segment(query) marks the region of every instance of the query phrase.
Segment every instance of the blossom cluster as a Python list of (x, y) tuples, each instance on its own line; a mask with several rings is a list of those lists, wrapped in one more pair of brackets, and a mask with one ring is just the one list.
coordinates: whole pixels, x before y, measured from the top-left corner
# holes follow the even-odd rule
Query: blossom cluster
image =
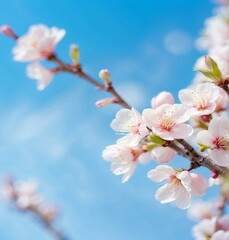
[[(162, 203), (174, 202), (178, 208), (184, 209), (190, 206), (192, 196), (202, 196), (209, 186), (208, 182), (201, 176), (184, 169), (176, 169), (164, 164), (170, 162), (178, 152), (167, 144), (172, 141), (180, 142), (176, 140), (182, 139), (193, 142), (196, 146), (198, 145), (201, 152), (206, 151), (211, 160), (218, 165), (224, 167), (229, 167), (229, 120), (227, 114), (229, 99), (228, 95), (229, 63), (227, 56), (229, 56), (229, 28), (228, 19), (224, 19), (225, 12), (228, 12), (228, 7), (221, 7), (218, 16), (207, 22), (207, 35), (199, 40), (203, 46), (210, 48), (209, 52), (212, 56), (201, 57), (196, 63), (194, 68), (199, 72), (198, 77), (202, 81), (196, 81), (188, 88), (180, 90), (178, 94), (180, 103), (175, 105), (173, 95), (168, 92), (161, 92), (151, 100), (151, 108), (145, 109), (140, 113), (135, 109), (123, 109), (118, 112), (115, 119), (111, 122), (111, 128), (116, 132), (123, 135), (114, 145), (107, 146), (102, 153), (103, 158), (111, 162), (111, 170), (116, 175), (123, 175), (122, 182), (128, 181), (133, 174), (138, 163), (148, 163), (152, 159), (161, 165), (149, 171), (147, 176), (153, 181), (158, 182), (166, 182), (163, 186), (158, 189), (155, 195), (156, 199)], [(213, 27), (220, 18), (219, 25), (226, 30), (217, 36), (217, 29)], [(221, 182), (217, 175), (210, 179), (210, 185)], [(218, 47), (223, 49), (219, 55), (214, 54)]]
[(32, 213), (41, 220), (45, 221), (46, 222), (50, 222), (54, 220), (56, 218), (57, 214), (57, 208), (54, 206), (45, 202), (44, 196), (36, 191), (38, 190), (38, 186), (37, 182), (33, 180), (12, 182), (12, 179), (7, 180), (6, 182), (2, 192), (3, 198), (4, 198), (12, 202), (13, 206), (17, 208), (18, 210)]
[(199, 221), (199, 223), (194, 226), (192, 230), (194, 238), (198, 240), (209, 240), (207, 239), (216, 240), (228, 240), (229, 238), (229, 215), (217, 216), (217, 211), (219, 207), (215, 202), (211, 201), (197, 201), (199, 202), (194, 202), (190, 209), (188, 211), (188, 215), (191, 219), (195, 221)]
[[(197, 45), (200, 49), (207, 50), (209, 56), (216, 61), (219, 68), (222, 76), (217, 79), (213, 79), (220, 84), (224, 83), (227, 78), (229, 74), (229, 26), (228, 28), (229, 22), (229, 4), (227, 0), (221, 2), (221, 6), (215, 10), (216, 14), (205, 21), (205, 28), (202, 33), (202, 35), (197, 41)], [(198, 79), (202, 81), (206, 80), (201, 76), (197, 76), (197, 80)]]
[[(193, 197), (204, 195), (208, 188), (214, 184), (224, 184), (224, 177), (213, 171), (208, 182), (203, 176), (190, 171), (201, 165), (194, 156), (190, 158), (194, 148), (189, 149), (180, 141), (184, 141), (187, 146), (193, 144), (199, 149), (198, 156), (206, 157), (211, 164), (221, 169), (229, 169), (229, 120), (228, 116), (229, 94), (229, 8), (228, 1), (219, 1), (223, 4), (217, 11), (216, 15), (207, 20), (203, 36), (197, 42), (198, 46), (208, 51), (208, 55), (200, 58), (196, 62), (194, 68), (198, 73), (190, 86), (179, 91), (178, 95), (179, 103), (175, 103), (174, 97), (170, 92), (164, 91), (153, 97), (151, 101), (151, 107), (140, 112), (133, 107), (128, 108), (128, 104), (121, 104), (123, 100), (115, 91), (110, 80), (110, 72), (106, 69), (99, 71), (99, 76), (105, 83), (105, 86), (86, 76), (87, 80), (96, 86), (113, 94), (114, 98), (106, 98), (95, 103), (100, 108), (114, 103), (118, 103), (126, 108), (119, 110), (111, 124), (112, 129), (121, 136), (116, 143), (108, 146), (102, 151), (102, 157), (111, 163), (111, 171), (116, 175), (122, 175), (122, 183), (127, 182), (133, 175), (138, 164), (150, 164), (152, 159), (158, 165), (146, 174), (151, 181), (164, 184), (155, 192), (155, 198), (161, 203), (168, 203), (173, 202), (179, 209), (186, 209), (190, 207), (189, 215), (200, 222), (193, 228), (193, 235), (198, 240), (229, 240), (229, 215), (217, 216), (216, 207), (209, 203), (200, 203), (191, 205)], [(52, 80), (55, 73), (65, 71), (76, 74), (69, 64), (64, 64), (56, 58), (54, 51), (57, 44), (65, 35), (65, 30), (54, 27), (50, 28), (44, 25), (40, 24), (31, 26), (27, 34), (19, 37), (9, 28), (5, 26), (0, 29), (3, 33), (16, 39), (16, 45), (13, 50), (14, 60), (22, 62), (33, 62), (27, 66), (27, 75), (37, 81), (39, 90), (43, 90)], [(32, 212), (37, 214), (46, 221), (52, 221), (56, 215), (56, 208), (44, 204), (44, 197), (37, 193), (37, 185), (33, 182), (19, 182), (15, 184), (11, 182), (7, 184), (5, 193), (8, 199), (12, 200), (18, 209)], [(175, 168), (168, 165), (174, 158), (177, 153), (191, 160), (190, 168)], [(74, 64), (78, 64), (79, 52), (76, 46), (72, 44), (70, 52)], [(44, 60), (57, 62), (57, 68), (51, 70), (41, 65), (39, 61)]]
[[(218, 165), (229, 167), (229, 120), (225, 115), (224, 107), (219, 100), (221, 96), (220, 92), (224, 90), (212, 83), (200, 83), (195, 88), (180, 90), (179, 94), (180, 104), (175, 104), (173, 95), (168, 92), (162, 92), (152, 99), (151, 104), (151, 108), (144, 109), (141, 115), (136, 109), (123, 109), (117, 112), (115, 119), (111, 122), (111, 128), (118, 133), (124, 134), (115, 145), (111, 145), (106, 147), (102, 154), (105, 160), (111, 161), (111, 169), (114, 174), (119, 175), (123, 175), (122, 182), (126, 182), (133, 174), (138, 163), (147, 163), (152, 159), (161, 164), (167, 163), (171, 161), (177, 152), (167, 146), (167, 142), (179, 139), (189, 139), (197, 127), (187, 122), (190, 117), (204, 119), (204, 127), (197, 135), (196, 142), (209, 151), (209, 155)], [(175, 169), (166, 165), (160, 165), (148, 173), (148, 177), (153, 181), (158, 182), (167, 181), (167, 183), (156, 192), (156, 199), (163, 203), (175, 201), (177, 207), (184, 209), (190, 206), (191, 196), (201, 196), (208, 189), (208, 182), (201, 176), (183, 169)], [(216, 117), (212, 118), (212, 114), (217, 110), (215, 109), (220, 109)], [(225, 96), (228, 102), (227, 93)], [(207, 128), (209, 130), (202, 130)]]
[(58, 72), (58, 69), (49, 69), (42, 65), (39, 61), (46, 59), (52, 59), (55, 55), (54, 51), (56, 46), (61, 39), (65, 36), (65, 30), (54, 27), (49, 28), (42, 24), (37, 24), (39, 25), (34, 25), (30, 27), (27, 34), (18, 37), (10, 27), (5, 25), (0, 27), (0, 31), (5, 35), (12, 37), (16, 40), (16, 45), (13, 49), (13, 60), (20, 62), (33, 62), (28, 65), (26, 70), (28, 77), (37, 80), (37, 86), (38, 90), (44, 90), (47, 85), (49, 85), (53, 78), (54, 73)]

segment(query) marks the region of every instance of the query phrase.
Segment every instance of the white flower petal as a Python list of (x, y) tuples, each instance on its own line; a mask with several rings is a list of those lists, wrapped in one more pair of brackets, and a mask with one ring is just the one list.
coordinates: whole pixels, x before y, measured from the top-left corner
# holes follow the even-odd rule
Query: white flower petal
[(179, 123), (179, 124), (174, 125), (170, 134), (170, 136), (174, 138), (175, 139), (186, 139), (191, 136), (193, 132), (193, 127), (192, 129), (191, 125), (183, 123)]
[(214, 162), (221, 166), (225, 167), (229, 167), (229, 150), (225, 151), (227, 150), (219, 149), (215, 149), (210, 151), (210, 156)]
[(178, 185), (180, 186), (176, 188), (175, 193), (175, 202), (177, 207), (181, 209), (186, 209), (190, 206), (191, 202), (191, 193), (188, 191), (187, 190), (183, 185)]
[(151, 180), (156, 182), (160, 182), (167, 179), (172, 175), (175, 175), (176, 174), (175, 170), (171, 167), (167, 165), (161, 165), (159, 166), (158, 166), (154, 169), (150, 170), (147, 175), (147, 177), (151, 179)]
[(214, 147), (213, 140), (214, 142), (214, 139), (209, 131), (205, 130), (201, 131), (198, 133), (196, 139), (197, 137), (197, 142), (206, 145), (204, 146)]
[(160, 201), (162, 203), (166, 203), (171, 202), (175, 200), (174, 189), (168, 184), (166, 184), (164, 185), (157, 190), (155, 196), (156, 200)]

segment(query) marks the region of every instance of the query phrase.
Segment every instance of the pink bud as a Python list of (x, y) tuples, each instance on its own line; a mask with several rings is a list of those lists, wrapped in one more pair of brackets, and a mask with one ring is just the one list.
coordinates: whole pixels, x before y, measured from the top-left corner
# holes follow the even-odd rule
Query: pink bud
[(110, 80), (110, 72), (106, 69), (102, 69), (99, 73), (99, 77), (106, 82), (109, 82)]
[(152, 108), (155, 109), (160, 106), (164, 104), (172, 104), (174, 103), (174, 99), (173, 95), (169, 92), (164, 91), (160, 93), (156, 96), (157, 97), (152, 98), (151, 103)]
[(18, 38), (16, 34), (14, 32), (10, 27), (6, 25), (2, 25), (1, 27), (0, 25), (0, 31), (3, 35), (11, 37), (15, 39), (17, 39)]
[(205, 57), (200, 57), (196, 62), (194, 68), (195, 70), (200, 71), (211, 71), (212, 69), (212, 67), (210, 63), (210, 59), (209, 56), (203, 56)]
[(211, 114), (209, 115), (203, 115), (200, 117), (202, 121), (207, 122), (209, 122), (211, 119)]
[(95, 103), (97, 107), (103, 107), (116, 102), (116, 99), (114, 98), (104, 98), (106, 99), (102, 99), (98, 101)]
[(217, 203), (216, 206), (217, 209), (220, 210), (224, 207), (223, 206), (222, 203)]
[(216, 172), (212, 172), (211, 174), (211, 178), (215, 179), (218, 178), (218, 173)]
[(212, 64), (211, 60), (209, 56), (204, 56), (204, 60), (207, 67), (210, 69), (212, 68)]

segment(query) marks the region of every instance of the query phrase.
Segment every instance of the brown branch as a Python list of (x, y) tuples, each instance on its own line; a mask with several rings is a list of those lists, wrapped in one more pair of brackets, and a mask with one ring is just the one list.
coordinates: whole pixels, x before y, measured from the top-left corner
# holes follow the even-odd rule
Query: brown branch
[(227, 78), (223, 81), (224, 82), (218, 85), (218, 86), (224, 89), (225, 91), (228, 95), (229, 97), (229, 85), (228, 87), (229, 83), (229, 77)]
[(22, 207), (18, 206), (17, 201), (19, 197), (19, 193), (17, 191), (15, 187), (15, 183), (12, 177), (10, 177), (6, 179), (5, 186), (9, 191), (9, 195), (8, 199), (14, 207), (16, 209), (21, 212), (27, 213), (31, 215), (37, 219), (55, 238), (57, 240), (67, 240), (67, 239), (61, 232), (61, 231), (56, 228), (53, 224), (53, 219), (49, 218), (48, 218), (44, 215), (42, 213), (39, 209), (39, 207), (31, 205), (24, 208), (20, 208)]
[(113, 86), (111, 82), (110, 83), (106, 85), (102, 84), (98, 81), (91, 77), (83, 71), (80, 65), (81, 64), (70, 64), (72, 65), (66, 64), (62, 61), (54, 54), (47, 59), (50, 61), (55, 62), (58, 66), (63, 71), (70, 73), (79, 77), (85, 80), (96, 87), (100, 90), (102, 90), (108, 92), (115, 97), (116, 101), (114, 102), (125, 108), (131, 109), (131, 107), (117, 92)]
[(31, 208), (27, 209), (28, 213), (30, 213), (34, 215), (42, 224), (57, 240), (67, 240), (67, 238), (65, 238), (63, 234), (56, 228), (54, 226), (51, 222), (52, 221), (49, 221), (45, 219), (44, 218), (38, 211), (35, 210), (37, 209), (29, 209)]
[(221, 192), (220, 197), (217, 208), (218, 212), (218, 216), (221, 216), (225, 214), (226, 207), (227, 203), (227, 200), (225, 196), (224, 196)]
[(211, 158), (207, 157), (208, 156), (203, 156), (196, 151), (189, 143), (182, 139), (177, 139), (174, 141), (176, 141), (182, 145), (186, 151), (186, 158), (190, 159), (191, 161), (192, 162), (197, 164), (198, 165), (203, 166), (207, 168), (212, 171), (222, 175), (227, 173), (228, 171), (228, 169), (224, 167), (219, 166), (212, 161)]
[(165, 146), (169, 147), (174, 150), (180, 155), (190, 160), (191, 161), (191, 165), (189, 169), (188, 170), (196, 169), (197, 168), (201, 166), (203, 166), (207, 168), (213, 172), (223, 175), (226, 174), (228, 174), (228, 169), (223, 167), (219, 166), (212, 161), (209, 157), (205, 156), (203, 156), (197, 152), (196, 151), (191, 145), (184, 140), (182, 139), (176, 139), (178, 140), (168, 141), (166, 142)]
[(193, 169), (195, 169), (201, 166), (200, 165), (198, 162), (195, 161), (195, 160), (191, 155), (189, 151), (188, 151), (180, 144), (174, 140), (175, 141), (168, 141), (163, 145), (169, 147), (175, 151), (180, 155), (184, 157), (185, 158), (189, 159), (191, 161), (190, 168), (187, 170), (189, 171)]

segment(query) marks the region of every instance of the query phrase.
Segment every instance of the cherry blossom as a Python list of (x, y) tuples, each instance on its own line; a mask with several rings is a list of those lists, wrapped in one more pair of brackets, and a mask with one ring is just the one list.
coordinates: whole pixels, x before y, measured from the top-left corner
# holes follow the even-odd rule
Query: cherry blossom
[(148, 127), (157, 135), (163, 139), (167, 140), (171, 140), (181, 138), (185, 139), (186, 138), (190, 137), (193, 132), (193, 130), (191, 126), (187, 124), (183, 123), (185, 122), (190, 118), (189, 114), (187, 113), (187, 109), (181, 104), (173, 104), (175, 105), (168, 104), (164, 104), (154, 109), (145, 109), (143, 112), (143, 117), (147, 126)]
[(40, 205), (43, 201), (43, 196), (37, 194), (37, 189), (38, 185), (36, 181), (31, 180), (29, 181), (21, 182), (17, 182), (15, 185), (15, 189), (17, 194), (17, 198), (16, 203), (18, 207), (24, 209), (32, 207), (36, 207)]
[(157, 146), (151, 150), (141, 154), (139, 157), (139, 162), (143, 163), (147, 163), (152, 159), (159, 163), (166, 163), (172, 160), (174, 157), (176, 153), (175, 151), (168, 147), (158, 146)]
[(168, 104), (174, 104), (174, 99), (173, 95), (169, 92), (164, 91), (160, 93), (156, 96), (157, 97), (152, 98), (151, 103), (152, 108), (155, 109), (160, 106), (167, 103)]
[(229, 104), (229, 97), (225, 91), (226, 90), (224, 90), (221, 88), (219, 88), (219, 95), (215, 102), (216, 104), (215, 112), (225, 111), (227, 107)]
[(192, 181), (191, 182), (191, 190), (192, 188), (191, 194), (194, 196), (201, 196), (205, 193), (209, 186), (208, 181), (206, 179), (199, 175), (195, 173), (190, 173)]
[(218, 230), (229, 231), (229, 215), (223, 215), (221, 216), (217, 219), (216, 226)]
[(216, 232), (212, 235), (212, 236), (211, 240), (228, 240), (229, 238), (229, 231), (226, 231), (220, 230)]
[(179, 91), (179, 98), (181, 102), (182, 103), (189, 108), (190, 114), (191, 115), (206, 115), (210, 114), (215, 110), (216, 106), (216, 100), (218, 99), (219, 95), (219, 87), (216, 86), (212, 83), (201, 83), (203, 84), (199, 84), (193, 89), (184, 89)]
[(146, 136), (149, 132), (144, 123), (141, 115), (138, 111), (133, 108), (131, 110), (127, 109), (123, 109), (117, 112), (116, 117), (112, 122), (111, 124), (111, 128), (115, 131), (121, 133), (130, 133), (128, 134), (117, 141), (118, 144), (124, 144), (130, 146), (135, 146), (139, 143), (142, 138)]
[[(167, 180), (167, 183), (161, 187), (157, 190), (155, 195), (156, 199), (162, 203), (166, 203), (175, 201), (175, 203), (178, 208), (185, 209), (189, 207), (191, 203), (191, 196), (198, 196), (203, 194), (206, 190), (206, 188), (201, 188), (197, 187), (196, 180), (196, 175), (194, 178), (188, 171), (182, 170), (180, 171), (166, 165), (161, 165), (148, 172), (148, 177), (153, 181), (157, 182), (161, 182)], [(204, 181), (201, 176), (197, 176), (199, 180), (200, 178), (203, 183)]]
[(208, 239), (214, 240), (228, 240), (229, 232), (229, 215), (223, 215), (225, 216), (217, 217), (213, 217), (210, 219), (205, 219), (201, 221), (196, 225), (193, 228), (193, 234), (196, 240), (210, 240)]
[(49, 28), (44, 25), (40, 24), (38, 25), (34, 25), (30, 27), (28, 32), (27, 34), (22, 36), (17, 39), (17, 46), (13, 48), (14, 60), (16, 61), (27, 62), (50, 57), (53, 55), (55, 47), (59, 41), (63, 38), (65, 34), (65, 30), (56, 28), (56, 27)]
[(203, 36), (202, 37), (198, 39), (197, 44), (200, 48), (205, 49), (213, 48), (213, 47), (217, 46), (221, 46), (225, 44), (225, 43), (229, 38), (228, 22), (229, 18), (228, 12), (227, 8), (220, 8), (218, 12), (218, 14), (213, 17), (207, 19), (205, 22), (206, 27), (203, 32)]
[(199, 200), (192, 202), (192, 203), (190, 207), (187, 212), (188, 216), (191, 220), (197, 221), (208, 218), (212, 218), (214, 215), (214, 206), (213, 202), (207, 201)]
[[(149, 171), (147, 176), (153, 181), (164, 184), (157, 189), (155, 196), (161, 204), (173, 202), (179, 209), (186, 209), (192, 206), (188, 213), (191, 219), (201, 220), (193, 229), (193, 235), (198, 240), (229, 240), (229, 216), (224, 214), (224, 206), (228, 201), (225, 188), (226, 176), (224, 167), (229, 167), (229, 121), (227, 114), (229, 99), (228, 95), (229, 67), (229, 7), (221, 7), (216, 16), (207, 20), (204, 35), (198, 42), (203, 48), (208, 50), (208, 56), (202, 57), (197, 60), (194, 68), (201, 73), (196, 75), (195, 82), (190, 88), (179, 90), (179, 98), (182, 104), (174, 104), (174, 98), (171, 93), (164, 91), (160, 93), (151, 100), (151, 108), (144, 110), (142, 115), (134, 108), (130, 107), (128, 103), (116, 92), (110, 79), (110, 73), (107, 69), (103, 69), (99, 72), (99, 76), (103, 81), (98, 81), (85, 73), (79, 60), (80, 53), (79, 48), (75, 45), (70, 46), (71, 63), (66, 63), (55, 56), (55, 47), (65, 34), (65, 30), (54, 27), (50, 28), (42, 24), (31, 26), (27, 34), (19, 38), (8, 25), (0, 27), (0, 32), (15, 39), (17, 44), (13, 50), (14, 60), (24, 62), (34, 61), (27, 67), (27, 75), (31, 78), (37, 80), (38, 89), (43, 90), (52, 80), (55, 73), (61, 71), (71, 73), (86, 80), (101, 90), (106, 91), (114, 97), (102, 99), (96, 102), (96, 106), (102, 107), (113, 103), (117, 103), (127, 108), (118, 111), (115, 118), (111, 123), (111, 128), (119, 134), (126, 135), (117, 140), (117, 144), (108, 146), (103, 150), (102, 157), (111, 163), (111, 171), (116, 175), (122, 175), (122, 183), (127, 182), (132, 176), (138, 163), (148, 163), (151, 159), (160, 164), (166, 163), (172, 160), (176, 153), (191, 160), (191, 164), (188, 170), (182, 169), (176, 169), (167, 165), (160, 165)], [(5, 194), (18, 210), (35, 213), (44, 224), (53, 231), (50, 221), (54, 219), (57, 213), (57, 209), (51, 205), (44, 204), (44, 197), (37, 192), (37, 184), (31, 181), (8, 184)], [(217, 208), (209, 202), (190, 203), (193, 196), (202, 196), (212, 184), (222, 184), (221, 195)], [(189, 172), (202, 165), (210, 169), (212, 173), (209, 182), (199, 174)], [(207, 150), (210, 158), (197, 152), (185, 139), (191, 137), (198, 143), (201, 151)], [(49, 70), (38, 62), (34, 62), (43, 59), (50, 61), (57, 66), (54, 70)], [(191, 125), (186, 123), (192, 117), (198, 124), (194, 127), (197, 134), (193, 134), (194, 130)], [(228, 0), (221, 0), (221, 2), (228, 3)], [(219, 211), (216, 216), (215, 210)], [(212, 163), (211, 158), (216, 164)]]
[(143, 151), (138, 149), (134, 149), (130, 147), (122, 145), (117, 144), (115, 145), (110, 145), (105, 148), (102, 153), (102, 157), (106, 160), (111, 162), (111, 171), (116, 175), (123, 175), (122, 179), (122, 183), (126, 182), (130, 179), (133, 174), (137, 164), (137, 161), (138, 157)]
[(27, 211), (32, 212), (40, 218), (41, 218), (47, 222), (53, 221), (57, 214), (57, 208), (54, 206), (50, 204), (45, 203), (44, 198), (44, 196), (39, 193), (38, 192), (38, 184), (35, 180), (21, 181), (13, 182), (12, 179), (8, 179), (6, 182), (2, 193), (4, 198), (10, 200), (13, 204), (14, 202), (15, 207), (21, 210), (22, 211)]
[(222, 117), (217, 117), (213, 118), (209, 124), (208, 130), (204, 130), (199, 132), (197, 135), (197, 139), (198, 143), (203, 144), (208, 149), (210, 156), (218, 165), (228, 167), (229, 165), (229, 119), (224, 116), (220, 116)]
[(54, 73), (41, 65), (40, 63), (36, 62), (32, 63), (27, 66), (27, 73), (28, 77), (32, 78), (33, 79), (37, 80), (37, 86), (38, 90), (44, 90), (47, 85), (49, 85), (53, 78), (53, 75)]
[(214, 217), (210, 219), (205, 219), (201, 221), (196, 225), (194, 226), (192, 230), (193, 236), (194, 236), (196, 240), (207, 240), (211, 239), (212, 235), (215, 233), (216, 227), (216, 218)]

